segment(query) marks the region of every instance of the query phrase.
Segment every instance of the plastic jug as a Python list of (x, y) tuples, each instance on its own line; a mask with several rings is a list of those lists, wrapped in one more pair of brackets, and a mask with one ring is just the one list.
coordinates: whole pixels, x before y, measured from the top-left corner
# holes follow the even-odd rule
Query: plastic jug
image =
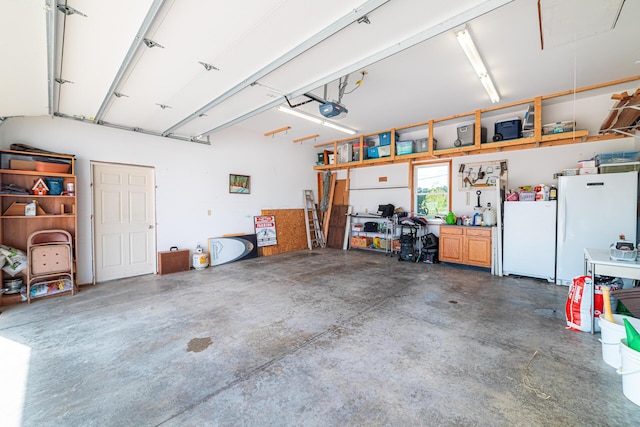
[(483, 220), (485, 225), (488, 226), (492, 226), (496, 224), (497, 222), (496, 211), (491, 207), (491, 203), (487, 203), (487, 207), (484, 212), (483, 215)]
[(481, 226), (482, 224), (482, 214), (476, 212), (473, 217), (473, 225), (476, 226)]
[(454, 213), (453, 212), (449, 212), (445, 218), (445, 222), (450, 225), (452, 225), (456, 223), (456, 217)]

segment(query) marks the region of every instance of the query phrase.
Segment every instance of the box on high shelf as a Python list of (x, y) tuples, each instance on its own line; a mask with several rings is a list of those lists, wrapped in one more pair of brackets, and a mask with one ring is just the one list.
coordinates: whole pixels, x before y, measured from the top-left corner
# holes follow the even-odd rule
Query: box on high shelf
[[(473, 145), (475, 140), (475, 122), (471, 122), (473, 123), (464, 124), (457, 126), (457, 138), (454, 142), (454, 146), (457, 147), (469, 145)], [(481, 127), (481, 143), (486, 143), (487, 137), (487, 130), (485, 127)]]
[[(384, 132), (379, 134), (379, 145), (382, 146), (386, 146), (391, 144), (391, 132)], [(398, 136), (396, 132), (394, 136), (397, 141), (398, 137)]]
[(630, 151), (626, 152), (617, 152), (603, 153), (597, 154), (594, 158), (596, 162), (596, 166), (599, 166), (609, 164), (616, 164), (630, 162), (635, 162), (640, 161), (640, 151)]
[(579, 168), (579, 174), (581, 175), (594, 174), (598, 174), (598, 168), (596, 167), (581, 167), (583, 168)]
[(580, 160), (578, 163), (578, 167), (581, 168), (594, 168), (598, 165), (596, 165), (596, 161), (595, 159), (592, 159), (588, 160)]
[(402, 141), (397, 141), (396, 144), (396, 154), (398, 155), (411, 154), (413, 153), (413, 145), (414, 141), (412, 140), (406, 140)]
[(416, 139), (414, 142), (414, 152), (425, 152), (429, 150), (429, 138), (419, 138), (421, 139)]
[(494, 132), (493, 141), (495, 142), (505, 140), (517, 139), (522, 138), (522, 121), (518, 118), (512, 119), (496, 122), (494, 126)]
[(624, 162), (626, 163), (611, 164), (603, 165), (599, 166), (599, 173), (618, 173), (636, 171), (640, 171), (640, 162)]
[(390, 156), (391, 152), (391, 147), (389, 146), (375, 146), (373, 147), (367, 147), (367, 158), (375, 158), (386, 157)]
[(573, 132), (575, 129), (575, 121), (563, 121), (561, 122), (557, 122), (543, 125), (543, 135), (550, 135), (560, 133)]

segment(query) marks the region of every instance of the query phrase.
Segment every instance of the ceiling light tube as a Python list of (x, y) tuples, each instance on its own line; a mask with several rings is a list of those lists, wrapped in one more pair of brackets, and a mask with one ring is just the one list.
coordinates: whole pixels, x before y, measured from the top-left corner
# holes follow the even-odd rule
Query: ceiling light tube
[(322, 120), (310, 115), (290, 109), (286, 108), (282, 106), (278, 106), (277, 109), (278, 110), (285, 113), (313, 122), (317, 124), (322, 124)]
[(488, 73), (488, 71), (474, 43), (468, 30), (465, 25), (465, 27), (455, 32), (456, 37), (478, 77), (483, 85), (492, 102), (495, 103), (499, 102), (500, 98), (498, 93)]
[(346, 133), (350, 135), (355, 135), (356, 131), (352, 129), (342, 126), (333, 123), (302, 112), (287, 108), (283, 106), (278, 106), (277, 110), (315, 123)]
[(346, 133), (350, 135), (355, 135), (356, 131), (327, 121), (322, 121), (322, 123), (321, 124), (327, 127)]

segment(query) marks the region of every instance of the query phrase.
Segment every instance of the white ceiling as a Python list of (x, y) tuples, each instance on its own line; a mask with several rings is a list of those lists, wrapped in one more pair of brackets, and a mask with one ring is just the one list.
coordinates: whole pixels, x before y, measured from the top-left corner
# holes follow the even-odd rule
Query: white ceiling
[[(162, 0), (58, 1), (80, 13), (66, 14), (56, 9), (55, 0), (3, 0), (3, 12), (0, 16), (0, 117), (49, 114), (173, 137), (204, 141), (209, 133), (215, 143), (217, 130), (230, 126), (242, 126), (260, 135), (290, 125), (290, 130), (275, 136), (292, 140), (319, 133), (316, 143), (345, 138), (346, 134), (275, 111), (276, 105), (286, 105), (285, 95), (295, 104), (309, 99), (303, 93), (324, 97), (323, 86), (328, 85), (327, 99), (338, 99), (337, 79), (350, 73), (348, 92), (354, 90), (363, 70), (367, 72), (362, 84), (341, 100), (349, 110), (347, 117), (336, 122), (364, 134), (491, 106), (490, 101), (451, 31), (467, 23), (500, 94), (502, 104), (639, 74), (640, 2), (615, 0), (540, 0), (544, 46), (542, 50), (537, 0), (460, 0), (453, 2), (418, 0), (325, 0), (318, 2), (287, 0)], [(56, 25), (58, 61), (48, 68), (48, 20)], [(296, 108), (319, 117), (318, 105), (315, 101)], [(67, 83), (49, 83), (48, 70)], [(161, 46), (147, 47), (142, 38), (151, 40)], [(200, 62), (217, 67), (208, 72)], [(371, 23), (357, 23), (365, 15)], [(127, 67), (122, 64), (128, 56), (131, 60)]]

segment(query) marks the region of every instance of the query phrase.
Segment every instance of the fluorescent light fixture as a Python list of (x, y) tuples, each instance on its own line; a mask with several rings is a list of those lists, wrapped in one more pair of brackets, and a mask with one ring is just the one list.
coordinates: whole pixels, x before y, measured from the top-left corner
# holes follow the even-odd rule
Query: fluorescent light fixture
[(356, 131), (327, 121), (323, 120), (321, 124), (327, 127), (346, 133), (350, 135), (355, 135)]
[(471, 64), (489, 96), (492, 102), (495, 103), (499, 102), (500, 98), (498, 93), (489, 75), (485, 65), (474, 43), (468, 30), (465, 25), (465, 27), (455, 32), (456, 37)]
[(355, 135), (356, 131), (352, 129), (342, 126), (336, 124), (332, 122), (326, 121), (311, 115), (281, 106), (277, 106), (277, 110), (315, 123), (346, 133), (350, 135)]
[(322, 120), (320, 119), (307, 114), (290, 109), (286, 108), (282, 106), (278, 106), (277, 110), (297, 117), (302, 118), (315, 123), (318, 124), (322, 124)]

